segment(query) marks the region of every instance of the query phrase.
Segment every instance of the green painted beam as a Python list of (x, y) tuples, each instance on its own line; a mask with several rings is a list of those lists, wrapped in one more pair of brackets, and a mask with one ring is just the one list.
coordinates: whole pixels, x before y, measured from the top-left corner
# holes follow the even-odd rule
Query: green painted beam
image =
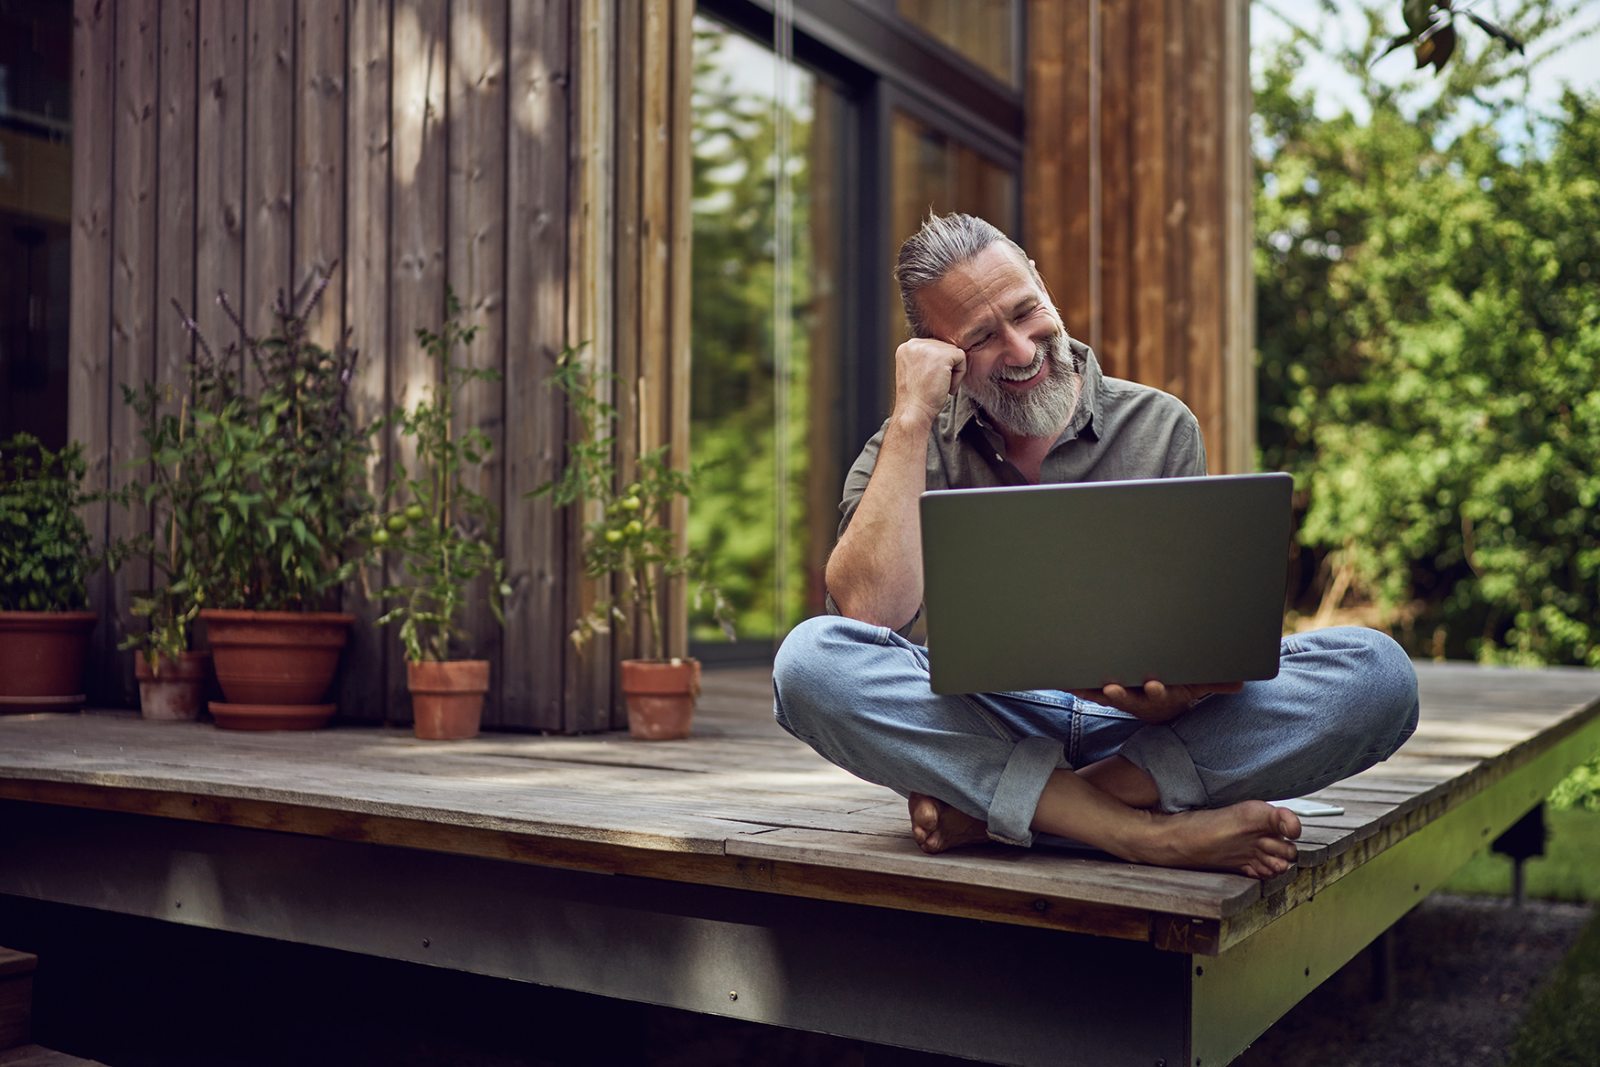
[(1538, 755), (1320, 892), (1315, 897), (1216, 957), (1190, 957), (1190, 1067), (1220, 1067), (1233, 1059), (1280, 1017), (1416, 905), (1497, 836), (1545, 797), (1567, 774), (1600, 750), (1599, 715)]

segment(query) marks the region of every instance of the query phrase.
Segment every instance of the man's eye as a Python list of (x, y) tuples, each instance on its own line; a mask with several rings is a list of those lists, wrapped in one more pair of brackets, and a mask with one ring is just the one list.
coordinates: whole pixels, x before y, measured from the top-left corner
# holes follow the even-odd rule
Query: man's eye
[(972, 344), (966, 350), (970, 352), (979, 350), (987, 346), (992, 339), (994, 335), (990, 334), (985, 336)]

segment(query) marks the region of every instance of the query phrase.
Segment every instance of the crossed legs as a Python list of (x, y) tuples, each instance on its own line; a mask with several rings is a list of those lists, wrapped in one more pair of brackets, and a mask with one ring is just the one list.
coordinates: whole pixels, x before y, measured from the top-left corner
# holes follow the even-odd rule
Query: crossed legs
[(1292, 864), (1299, 821), (1293, 814), (1260, 801), (1308, 793), (1387, 757), (1408, 736), (1416, 721), (1415, 675), (1403, 653), (1385, 635), (1347, 627), (1285, 639), (1279, 677), (1233, 694), (1212, 696), (1172, 723), (1155, 727), (1061, 693), (991, 694), (940, 698), (928, 689), (926, 652), (890, 631), (840, 617), (809, 620), (789, 636), (775, 663), (775, 715), (782, 726), (843, 768), (908, 796), (914, 837), (930, 853), (985, 839), (1030, 845), (1034, 831), (1071, 837), (1128, 859), (1168, 866), (1219, 868), (1267, 878)]

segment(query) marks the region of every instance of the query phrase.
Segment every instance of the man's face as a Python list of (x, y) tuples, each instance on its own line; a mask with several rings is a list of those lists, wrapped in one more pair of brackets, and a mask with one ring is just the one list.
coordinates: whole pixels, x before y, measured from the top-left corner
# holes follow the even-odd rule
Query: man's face
[(961, 348), (967, 355), (967, 370), (961, 386), (1001, 427), (1022, 436), (1054, 437), (1068, 424), (1077, 399), (1078, 380), (1067, 357), (1065, 329), (1033, 271), (1005, 244), (995, 242), (971, 261), (951, 269), (939, 282), (918, 294), (924, 316), (933, 336)]

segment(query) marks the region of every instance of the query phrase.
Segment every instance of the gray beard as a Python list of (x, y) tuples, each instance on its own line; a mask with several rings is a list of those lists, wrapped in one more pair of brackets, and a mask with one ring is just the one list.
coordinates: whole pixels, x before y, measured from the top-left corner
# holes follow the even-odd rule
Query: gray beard
[[(1059, 331), (1037, 345), (1033, 364), (1023, 369), (997, 367), (987, 380), (964, 379), (961, 387), (999, 426), (1013, 434), (1028, 437), (1054, 437), (1064, 428), (1074, 412), (1081, 388), (1081, 379), (1065, 355), (1067, 338), (1064, 331)], [(1038, 373), (1041, 362), (1047, 360), (1049, 369), (1046, 377), (1025, 393), (1010, 392), (1000, 383), (1005, 380), (1024, 381)]]

